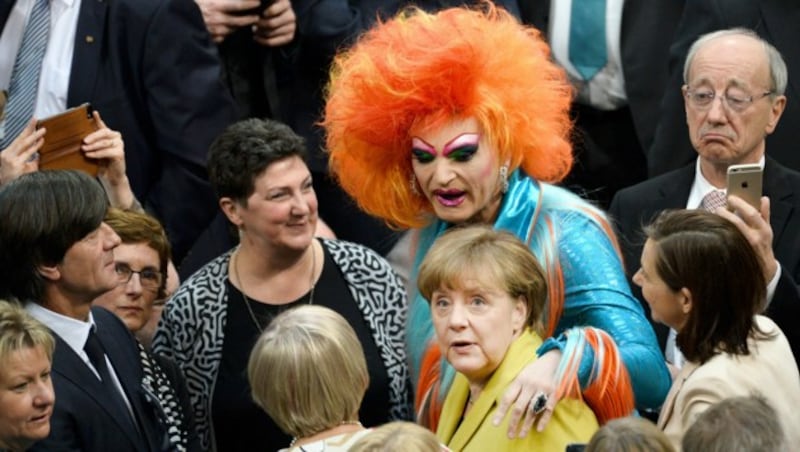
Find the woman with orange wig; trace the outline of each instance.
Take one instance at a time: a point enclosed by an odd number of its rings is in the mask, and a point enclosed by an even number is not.
[[[569,172],[572,162],[568,111],[572,93],[563,71],[550,61],[549,49],[537,30],[522,26],[513,16],[487,2],[480,10],[450,9],[433,14],[413,9],[368,31],[334,62],[323,124],[332,168],[343,188],[368,212],[399,228],[417,228],[414,273],[435,239],[455,224],[484,223],[513,233],[528,245],[545,269],[549,290],[545,320],[548,339],[535,351],[540,359],[525,367],[500,400],[494,425],[500,425],[510,410],[509,435],[525,436],[534,423],[543,430],[559,398],[582,394],[600,421],[630,414],[634,407],[659,408],[670,386],[670,378],[654,334],[637,301],[630,295],[613,233],[603,212],[556,185]],[[418,294],[411,297],[407,338],[419,414],[430,425],[435,424],[440,406],[454,375],[452,369],[442,362],[438,347],[432,344],[433,330],[427,302]]]

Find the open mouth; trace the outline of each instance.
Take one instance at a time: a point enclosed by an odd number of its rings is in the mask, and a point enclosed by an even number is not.
[[[443,205],[447,207],[454,207],[460,205],[466,197],[466,192],[461,190],[434,190],[434,195],[438,202]]]
[[[474,344],[473,342],[465,341],[453,341],[450,345],[451,349],[452,349],[457,353],[467,353]]]

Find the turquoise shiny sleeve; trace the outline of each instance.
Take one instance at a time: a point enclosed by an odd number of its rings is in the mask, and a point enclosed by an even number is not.
[[[663,403],[671,384],[671,378],[651,325],[645,317],[641,305],[631,294],[620,260],[608,236],[599,226],[583,215],[571,211],[557,217],[561,226],[561,234],[559,238],[560,260],[564,276],[565,292],[564,309],[553,338],[547,340],[536,353],[541,354],[558,347],[564,354],[572,352],[565,349],[566,339],[563,334],[570,327],[592,326],[606,331],[614,340],[631,378],[637,409],[658,408]],[[594,364],[594,353],[587,344],[579,369],[579,377],[582,387],[586,387],[590,381]]]

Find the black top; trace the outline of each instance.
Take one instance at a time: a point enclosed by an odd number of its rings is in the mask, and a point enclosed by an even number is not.
[[[218,450],[227,452],[261,450],[274,450],[288,446],[292,438],[282,432],[267,414],[252,401],[246,370],[251,350],[260,333],[248,311],[241,293],[228,279],[226,286],[228,291],[227,320],[224,330],[222,357],[213,395],[212,416],[215,442]],[[360,409],[360,420],[366,426],[376,426],[389,421],[389,379],[371,332],[352,296],[339,269],[326,250],[323,270],[315,289],[313,303],[333,309],[346,318],[355,331],[364,349],[370,380],[370,384]],[[250,306],[262,327],[266,325],[277,315],[290,308],[309,303],[309,293],[294,301],[280,306],[250,301]]]

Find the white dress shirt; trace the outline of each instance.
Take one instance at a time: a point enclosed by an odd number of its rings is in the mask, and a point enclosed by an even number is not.
[[[569,43],[571,10],[573,0],[551,0],[549,29],[547,32],[554,59],[566,70],[570,81],[576,89],[578,102],[602,110],[615,110],[627,104],[624,76],[622,70],[620,38],[624,0],[606,0],[606,37],[607,59],[606,66],[589,81],[584,81],[572,64],[569,59]]]
[[[50,29],[47,49],[42,64],[34,116],[41,119],[62,112],[66,110],[67,98],[78,18],[82,0],[50,0]],[[28,19],[33,8],[34,0],[16,0],[0,36],[0,89],[8,90],[14,65]]]
[[[100,379],[100,375],[93,365],[84,349],[90,330],[97,327],[90,310],[87,322],[81,321],[49,310],[34,302],[27,302],[25,306],[26,311],[46,326],[61,338],[84,362],[93,373]],[[115,387],[122,396],[133,420],[135,417],[131,405],[115,371],[112,363],[106,354],[106,362]]]

